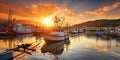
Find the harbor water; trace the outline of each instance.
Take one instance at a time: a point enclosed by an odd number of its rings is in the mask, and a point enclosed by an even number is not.
[[[96,33],[94,33],[90,32],[92,33],[87,33],[71,34],[69,35],[69,39],[64,41],[56,42],[52,43],[48,41],[47,42],[43,39],[42,35],[35,35],[29,34],[25,35],[9,36],[0,36],[0,52],[5,51],[12,51],[13,53],[13,60],[120,60],[120,37],[118,36],[113,36],[105,34],[100,35],[96,35]]]

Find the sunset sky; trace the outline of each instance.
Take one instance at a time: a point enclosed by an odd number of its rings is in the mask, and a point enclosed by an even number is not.
[[[16,20],[29,20],[33,21],[40,22],[47,18],[52,18],[54,16],[65,17],[65,21],[67,21],[72,24],[71,25],[80,23],[93,20],[100,19],[115,19],[120,18],[120,0],[0,0],[0,19],[7,19],[8,17],[8,12],[10,8],[12,8],[14,12],[13,13],[13,18],[16,18]]]

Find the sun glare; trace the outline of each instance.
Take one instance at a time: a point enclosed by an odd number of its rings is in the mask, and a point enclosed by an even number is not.
[[[46,18],[44,21],[44,25],[47,26],[51,27],[53,25],[53,21],[49,18]]]

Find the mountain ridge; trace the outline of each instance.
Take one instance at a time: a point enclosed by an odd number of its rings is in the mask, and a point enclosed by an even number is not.
[[[120,19],[98,19],[100,20],[90,21],[89,21],[78,24],[73,25],[72,27],[115,27],[120,26]]]

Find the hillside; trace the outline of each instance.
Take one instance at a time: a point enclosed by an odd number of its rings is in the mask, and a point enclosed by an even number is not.
[[[71,27],[113,27],[120,26],[120,19],[112,19],[110,20],[106,19],[102,19],[100,20],[90,21],[79,24],[74,25]]]

